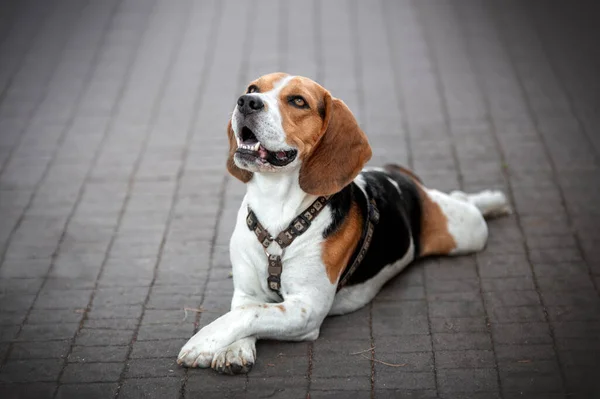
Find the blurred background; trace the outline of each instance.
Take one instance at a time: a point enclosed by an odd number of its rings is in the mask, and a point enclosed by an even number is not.
[[[598,378],[600,367],[600,184],[600,94],[597,2],[448,0],[380,1],[342,0],[305,1],[233,0],[2,0],[0,4],[0,392],[2,398],[91,397],[293,397],[366,397],[591,398],[600,395]],[[488,249],[475,256],[421,261],[390,283],[370,306],[351,315],[327,320],[316,343],[260,343],[256,366],[250,375],[228,378],[207,370],[184,370],[174,364],[179,348],[194,331],[228,310],[232,289],[227,245],[245,187],[225,172],[227,142],[224,130],[236,100],[249,81],[274,70],[312,77],[348,104],[370,139],[374,154],[371,165],[395,162],[412,168],[431,188],[472,191],[493,188],[505,190],[515,210],[513,216],[491,222]],[[375,346],[371,360],[348,354]],[[400,365],[392,368],[374,359]]]

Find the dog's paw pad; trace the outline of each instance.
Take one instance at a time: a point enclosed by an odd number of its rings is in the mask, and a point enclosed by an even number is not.
[[[211,367],[219,373],[232,375],[237,374],[244,374],[249,372],[253,367],[255,360],[254,345],[242,344],[237,342],[229,346],[218,351],[217,352],[212,360]]]

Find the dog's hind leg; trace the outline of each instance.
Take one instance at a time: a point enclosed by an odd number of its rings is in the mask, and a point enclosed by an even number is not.
[[[421,247],[420,256],[435,255],[457,255],[476,252],[482,250],[486,243],[488,235],[487,225],[484,217],[492,216],[509,213],[509,209],[504,194],[498,191],[486,191],[476,194],[468,194],[458,191],[447,194],[420,186],[420,194],[422,198],[422,216]]]
[[[500,191],[486,190],[481,192],[473,194],[468,194],[461,191],[454,191],[449,194],[452,197],[475,205],[485,218],[489,218],[499,216],[510,214],[511,210],[504,194]]]

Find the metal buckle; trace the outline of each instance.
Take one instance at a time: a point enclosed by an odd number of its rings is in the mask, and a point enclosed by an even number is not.
[[[258,222],[256,218],[253,217],[252,213],[250,213],[251,211],[247,214],[246,223],[248,227],[250,230],[254,230],[256,227]]]
[[[300,235],[306,231],[310,226],[310,222],[302,215],[299,215],[299,216],[295,218],[291,225],[293,231],[296,236]],[[298,225],[302,226],[299,228],[296,226]]]
[[[270,275],[267,279],[268,285],[270,289],[274,291],[278,291],[280,288],[280,276]]]

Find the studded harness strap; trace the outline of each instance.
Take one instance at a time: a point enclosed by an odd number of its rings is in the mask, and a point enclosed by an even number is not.
[[[379,221],[380,215],[375,202],[372,198],[368,203],[368,208],[367,221],[364,225],[360,240],[361,244],[356,249],[352,256],[353,261],[349,264],[351,265],[345,269],[337,286],[337,292],[345,286],[364,258],[371,243],[375,226]]]
[[[268,276],[267,280],[269,288],[274,291],[279,292],[281,286],[282,258],[285,248],[289,246],[294,240],[297,237],[304,233],[309,227],[314,218],[322,211],[329,200],[329,197],[320,196],[313,203],[291,222],[287,228],[274,238],[270,234],[261,224],[252,210],[248,207],[247,225],[250,230],[254,231],[266,254],[268,259]],[[274,255],[269,253],[267,249],[273,241],[281,247],[282,251],[280,255]]]
[[[274,238],[270,234],[261,224],[252,210],[248,206],[248,213],[246,221],[249,229],[254,232],[263,247],[268,259],[268,276],[267,280],[269,288],[278,293],[281,287],[282,257],[286,248],[299,236],[307,230],[314,219],[325,207],[328,202],[330,197],[321,196],[291,222],[287,228]],[[337,287],[338,291],[346,284],[364,258],[370,245],[372,238],[375,224],[379,222],[379,212],[376,206],[375,201],[371,199],[368,203],[368,219],[364,226],[361,236],[361,245],[358,246],[352,256],[353,262],[345,270]],[[267,249],[274,240],[281,247],[282,251],[280,255],[274,255],[269,253]]]

